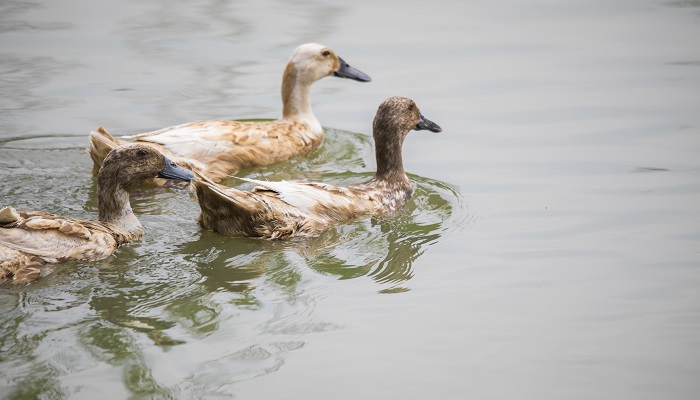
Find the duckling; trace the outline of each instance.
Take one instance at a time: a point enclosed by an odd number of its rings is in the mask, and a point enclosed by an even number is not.
[[[438,133],[443,129],[423,116],[413,100],[401,97],[390,97],[380,104],[373,123],[377,168],[375,176],[369,181],[344,187],[308,181],[291,181],[269,182],[243,178],[238,178],[257,185],[251,192],[222,186],[196,171],[197,180],[192,181],[201,210],[197,221],[202,228],[230,235],[282,239],[297,236],[317,236],[334,223],[350,220],[357,217],[391,213],[401,209],[413,194],[413,186],[405,172],[402,161],[402,143],[410,130],[427,130]]]
[[[368,75],[350,66],[330,48],[319,44],[309,43],[297,47],[290,58],[283,75],[281,92],[283,105],[282,118],[274,121],[253,121],[205,120],[169,127],[155,131],[126,137],[135,141],[153,146],[182,166],[205,175],[217,182],[244,167],[266,165],[282,161],[296,155],[309,153],[319,146],[323,137],[323,129],[313,113],[309,97],[311,84],[327,76],[343,77],[363,82],[372,81]],[[101,126],[97,131],[90,133],[91,146],[89,152],[94,163],[93,174],[97,173],[104,157],[110,150],[123,142],[108,134]],[[154,183],[163,185],[164,181]]]
[[[194,177],[193,173],[176,164],[151,146],[135,143],[121,145],[110,152],[104,160],[97,177],[97,192],[98,220],[79,220],[39,211],[18,211],[9,206],[0,210],[0,282],[7,279],[15,284],[38,279],[43,265],[73,260],[100,260],[112,254],[119,245],[140,239],[142,235],[142,226],[132,211],[129,200],[129,190],[132,185],[153,177],[191,181]]]

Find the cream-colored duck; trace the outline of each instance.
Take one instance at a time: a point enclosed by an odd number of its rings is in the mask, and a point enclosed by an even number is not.
[[[390,213],[402,208],[413,192],[413,186],[404,171],[402,160],[402,143],[410,130],[428,130],[439,133],[442,129],[436,124],[423,117],[418,108],[410,98],[391,97],[380,104],[373,123],[377,168],[375,176],[369,181],[344,187],[306,181],[290,182],[269,182],[240,178],[258,185],[252,192],[222,186],[197,173],[198,177],[193,183],[201,210],[198,222],[202,228],[230,235],[277,239],[295,236],[316,236],[332,224],[362,216]]]
[[[132,185],[157,176],[163,178],[190,181],[195,175],[165,157],[153,147],[140,144],[125,144],[114,149],[105,158],[97,178],[97,192],[98,220],[78,220],[39,211],[18,211],[9,206],[0,210],[0,281],[7,280],[17,283],[33,280],[39,277],[42,265],[72,260],[99,260],[112,254],[118,246],[142,238],[142,226],[132,211],[129,200],[129,190]]]
[[[135,141],[154,146],[177,163],[187,168],[201,173],[218,182],[228,175],[244,167],[264,165],[282,161],[296,155],[311,152],[319,146],[323,137],[323,129],[313,113],[309,97],[311,84],[327,76],[337,76],[367,82],[371,80],[369,76],[351,67],[330,48],[318,44],[310,43],[299,46],[292,55],[284,71],[281,90],[283,107],[282,118],[274,121],[255,121],[203,120],[127,137]],[[91,146],[89,152],[94,163],[93,174],[97,173],[104,157],[111,149],[121,143],[101,127],[90,135]]]

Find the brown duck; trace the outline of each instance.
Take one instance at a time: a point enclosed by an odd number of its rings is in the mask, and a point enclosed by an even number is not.
[[[371,80],[369,76],[351,67],[330,48],[314,43],[300,45],[293,53],[284,71],[281,90],[283,107],[282,119],[271,121],[204,120],[171,127],[127,137],[136,141],[153,146],[182,166],[205,175],[216,182],[244,167],[266,165],[282,161],[299,154],[309,153],[319,146],[323,137],[322,127],[312,112],[309,96],[311,84],[327,76],[337,76],[367,82]],[[89,153],[94,163],[93,174],[97,174],[103,159],[110,150],[123,142],[108,134],[101,126],[96,132],[91,132]],[[157,184],[164,184],[164,180],[158,180]]]
[[[99,260],[112,254],[119,245],[140,239],[142,235],[142,226],[132,210],[128,199],[131,185],[155,177],[188,181],[194,179],[194,175],[165,157],[153,147],[140,144],[126,144],[113,149],[104,160],[97,177],[98,220],[79,220],[39,211],[18,211],[8,206],[0,210],[0,282],[7,280],[17,284],[39,278],[42,265],[73,260]]]
[[[278,239],[296,236],[316,236],[332,224],[363,216],[391,213],[403,207],[413,193],[413,186],[404,171],[402,160],[402,143],[410,130],[428,130],[439,133],[442,129],[436,124],[423,117],[415,103],[410,98],[392,97],[383,101],[379,107],[373,123],[377,168],[375,176],[369,181],[344,187],[306,181],[290,182],[269,182],[240,178],[258,185],[253,191],[245,191],[220,185],[196,172],[197,178],[193,183],[201,210],[198,222],[202,228],[230,235]]]

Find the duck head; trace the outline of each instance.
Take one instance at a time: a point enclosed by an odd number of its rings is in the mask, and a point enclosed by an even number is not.
[[[429,130],[433,132],[440,132],[441,128],[436,124],[423,116],[413,100],[403,97],[390,97],[382,102],[378,108],[373,124],[373,134],[375,142],[375,148],[377,163],[377,177],[384,179],[400,181],[408,181],[403,169],[401,149],[404,140],[410,130]]]
[[[410,130],[428,130],[432,132],[441,132],[442,130],[440,126],[424,117],[413,100],[403,97],[394,96],[383,101],[378,108],[373,125],[373,131],[376,142],[381,142],[392,139],[386,136],[399,134],[402,136],[401,141]]]
[[[352,79],[363,82],[368,82],[372,80],[368,75],[352,67],[340,57],[330,48],[316,43],[315,43],[307,43],[296,48],[290,59],[288,68],[293,67],[299,79],[305,83],[310,84],[326,76],[333,76]]]
[[[115,179],[121,182],[127,186],[153,177],[182,180],[189,182],[195,178],[192,172],[178,165],[154,148],[146,145],[132,143],[128,143],[117,147],[110,152],[105,159],[98,175],[98,181],[106,179]]]

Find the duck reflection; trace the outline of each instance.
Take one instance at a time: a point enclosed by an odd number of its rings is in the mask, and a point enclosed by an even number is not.
[[[342,279],[350,279],[366,275],[382,286],[381,293],[395,293],[411,290],[405,285],[414,275],[413,264],[429,247],[440,239],[444,231],[451,228],[453,207],[462,205],[461,197],[456,188],[434,181],[413,176],[412,179],[417,183],[413,201],[399,214],[384,218],[374,218],[363,223],[348,227],[338,227],[325,233],[310,246],[303,251],[310,267],[322,273],[335,275]]]
[[[250,306],[256,304],[256,300],[251,295],[260,278],[274,276],[273,272],[285,268],[288,263],[283,254],[275,243],[243,238],[237,240],[209,232],[202,232],[202,239],[185,245],[185,252],[193,251],[194,256],[187,258],[197,264],[197,270],[203,278],[198,282],[209,292],[225,291],[242,294],[235,300],[237,304]],[[214,245],[216,250],[212,251],[202,248],[202,242]]]
[[[288,241],[269,241],[245,238],[229,238],[209,232],[203,232],[206,241],[217,248],[215,256],[190,258],[198,264],[198,270],[202,275],[201,283],[209,291],[226,290],[250,294],[255,287],[265,281],[270,281],[292,293],[297,290],[296,283],[301,280],[300,273],[293,268],[289,268],[293,255],[301,256],[304,266],[323,274],[336,276],[340,279],[352,279],[364,276],[370,277],[381,286],[380,293],[404,292],[410,289],[404,285],[414,276],[413,264],[430,246],[438,242],[445,231],[457,228],[463,223],[454,216],[465,213],[454,209],[465,207],[461,196],[456,188],[444,183],[419,177],[411,176],[417,187],[413,200],[397,215],[361,220],[354,223],[337,225],[316,238],[298,238]],[[202,242],[186,243],[184,253],[202,254]]]
[[[209,232],[183,228],[179,214],[170,209],[144,225],[150,231],[142,244],[122,248],[115,256],[102,262],[67,269],[27,294],[40,298],[27,307],[24,327],[36,325],[33,315],[46,316],[48,304],[57,303],[52,297],[70,290],[76,293],[76,307],[56,309],[58,328],[51,334],[38,333],[32,343],[25,342],[22,353],[47,355],[46,340],[64,340],[66,314],[75,309],[71,336],[76,340],[75,353],[85,358],[85,354],[102,368],[119,370],[126,392],[165,398],[181,389],[162,381],[153,366],[174,362],[186,352],[189,361],[180,373],[181,382],[219,381],[222,376],[239,380],[275,371],[283,365],[287,353],[304,346],[301,334],[337,329],[335,322],[314,311],[320,294],[316,289],[305,286],[310,272],[333,276],[340,280],[368,277],[379,286],[381,293],[394,293],[409,290],[409,283],[415,274],[415,263],[427,249],[464,224],[459,215],[465,215],[460,194],[455,188],[437,181],[411,176],[417,187],[413,199],[400,214],[385,218],[360,220],[353,224],[339,225],[317,238],[280,242],[243,238],[232,238]],[[88,369],[61,380],[47,377],[37,389],[43,392],[59,389],[59,385],[83,379],[93,370]],[[52,359],[74,351],[57,348],[49,350]],[[176,222],[160,224],[155,221],[170,218]],[[167,206],[180,204],[174,200],[164,199]],[[147,208],[146,199],[134,203]],[[17,320],[16,312],[9,312],[12,322]],[[32,370],[40,375],[41,367]],[[8,334],[4,342],[13,341]]]

